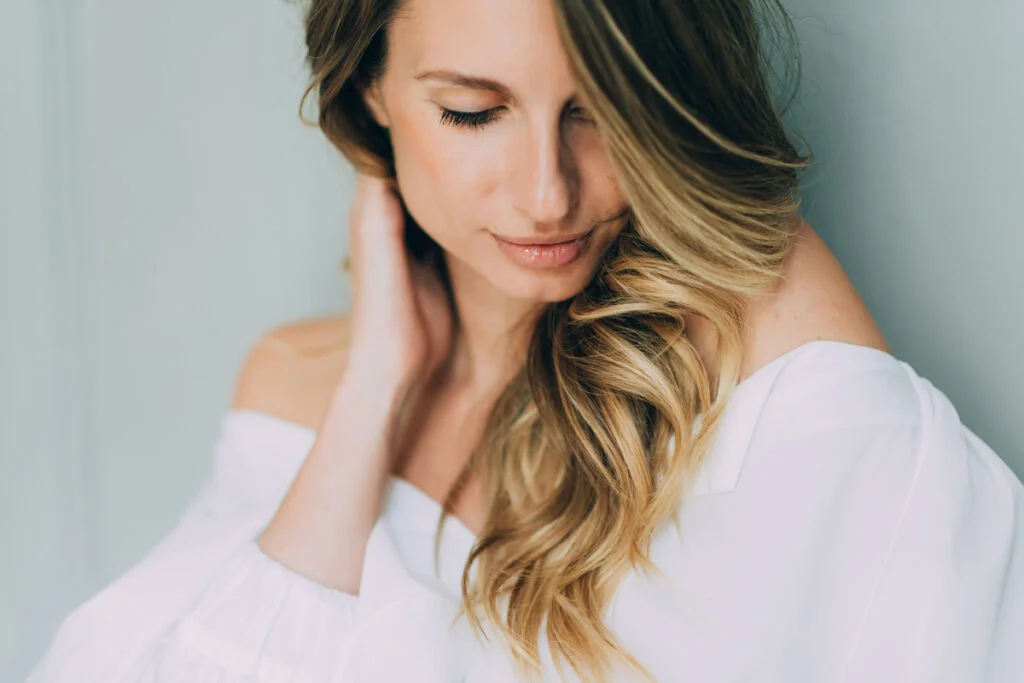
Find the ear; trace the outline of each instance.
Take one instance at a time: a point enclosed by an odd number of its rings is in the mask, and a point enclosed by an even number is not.
[[[380,126],[384,128],[390,128],[390,118],[385,107],[382,93],[380,88],[379,81],[375,81],[367,86],[360,86],[359,89],[365,104],[373,117]]]

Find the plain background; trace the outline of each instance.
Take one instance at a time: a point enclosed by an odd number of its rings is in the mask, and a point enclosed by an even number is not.
[[[304,80],[299,10],[281,0],[181,0],[167,4],[122,0],[7,0],[0,10],[0,523],[0,681],[20,681],[38,659],[63,615],[130,566],[167,531],[209,470],[214,439],[243,357],[255,338],[278,323],[344,311],[348,292],[338,266],[346,245],[345,222],[352,189],[350,170],[316,130],[300,125],[296,111]],[[1016,0],[789,0],[803,41],[805,82],[790,119],[816,155],[816,167],[805,177],[805,216],[835,251],[876,317],[894,352],[951,397],[964,422],[1021,474],[1024,470],[1023,268],[1024,160],[1024,4]]]

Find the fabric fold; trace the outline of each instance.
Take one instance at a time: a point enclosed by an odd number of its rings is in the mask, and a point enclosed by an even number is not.
[[[335,681],[377,683],[408,680],[409,672],[414,670],[420,683],[451,683],[460,679],[459,636],[452,623],[458,606],[445,596],[441,587],[424,584],[409,574],[399,554],[390,527],[382,518],[373,528],[366,550],[359,596],[330,589],[291,570],[265,555],[254,541],[245,544],[209,584],[198,604],[161,641],[140,679],[146,683],[184,683],[198,680],[237,683],[330,683]]]

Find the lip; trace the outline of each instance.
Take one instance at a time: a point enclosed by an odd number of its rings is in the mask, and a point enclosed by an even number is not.
[[[505,256],[518,265],[529,269],[542,270],[561,268],[569,265],[579,259],[584,252],[594,231],[593,229],[574,236],[565,237],[513,239],[492,235]]]
[[[496,239],[517,246],[550,246],[574,242],[587,236],[593,229],[569,236],[540,237],[522,238],[510,238],[498,235],[494,235]]]

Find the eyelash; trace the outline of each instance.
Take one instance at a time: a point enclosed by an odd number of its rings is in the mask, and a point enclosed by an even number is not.
[[[472,130],[476,130],[484,127],[494,121],[498,116],[499,108],[490,109],[479,112],[465,112],[448,109],[442,106],[441,111],[440,121],[443,125],[447,125],[467,128]],[[583,109],[581,106],[574,109]],[[589,117],[584,120],[589,122]]]
[[[440,120],[443,125],[457,126],[472,129],[478,129],[484,127],[495,119],[497,115],[497,109],[490,109],[480,112],[463,112],[441,107],[441,115]]]

